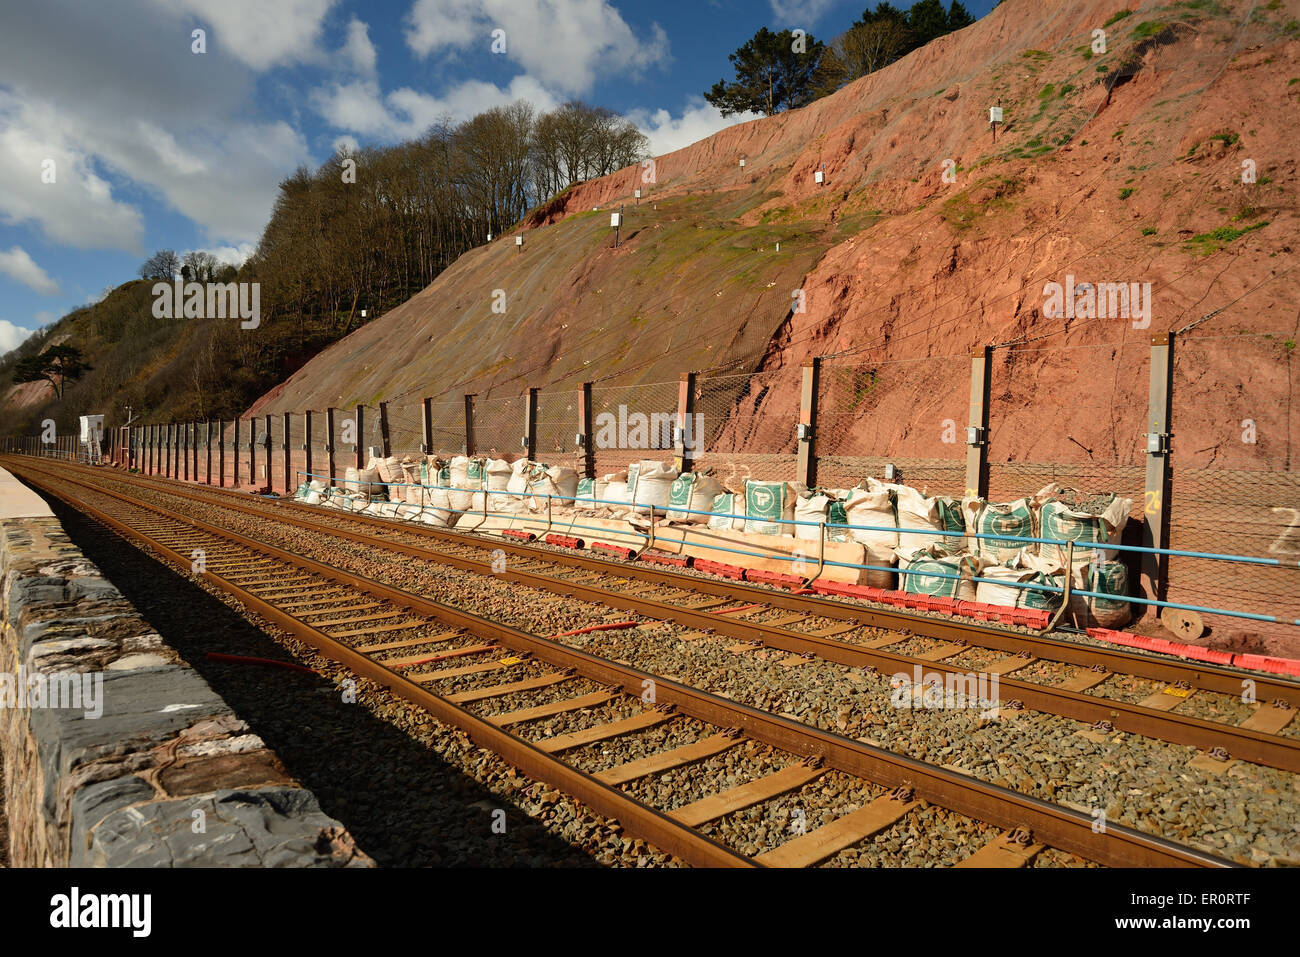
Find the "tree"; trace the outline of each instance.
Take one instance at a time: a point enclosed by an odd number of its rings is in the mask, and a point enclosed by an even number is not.
[[[148,280],[152,279],[157,280],[171,281],[179,271],[181,263],[179,258],[173,250],[165,249],[157,252],[142,265],[139,272],[141,278]]]
[[[908,14],[908,23],[912,36],[912,49],[918,48],[950,31],[947,14],[939,0],[919,0],[911,8]]]
[[[204,283],[212,281],[217,270],[222,265],[212,254],[199,250],[195,250],[186,254],[183,261],[183,267],[188,267],[190,280],[197,282]]]
[[[816,81],[817,95],[827,95],[845,84],[867,75],[895,61],[905,50],[909,35],[906,23],[901,17],[895,18],[886,17],[864,22],[858,22],[834,39],[827,49],[820,64]]]
[[[85,362],[79,349],[65,344],[48,348],[38,355],[25,357],[15,365],[13,381],[18,384],[48,380],[54,388],[57,398],[62,398],[66,382],[76,380],[93,367]]]
[[[974,23],[975,19],[958,0],[953,0],[949,8],[947,18],[947,27],[949,32],[961,29]]]
[[[763,27],[745,44],[729,56],[736,73],[735,82],[720,81],[704,94],[706,101],[720,109],[724,116],[745,112],[761,112],[772,116],[782,110],[803,106],[815,98],[814,78],[826,47],[809,33],[796,38],[790,29],[775,33]]]

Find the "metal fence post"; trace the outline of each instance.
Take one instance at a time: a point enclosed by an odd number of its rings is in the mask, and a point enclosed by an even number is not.
[[[536,462],[537,454],[537,425],[539,388],[529,387],[525,415],[525,427],[524,444],[527,460]]]
[[[331,407],[326,409],[327,431],[325,449],[327,453],[328,483],[330,487],[336,486],[335,476],[336,466],[334,442],[335,430],[335,409]]]
[[[473,455],[476,451],[476,439],[474,425],[474,399],[477,394],[465,394],[464,399],[465,433],[465,455]]]
[[[305,479],[309,482],[315,479],[313,472],[312,425],[312,412],[309,410],[304,413],[304,441],[305,463]]]
[[[676,434],[673,438],[676,460],[675,465],[679,473],[691,472],[694,464],[694,452],[703,451],[697,448],[702,440],[702,436],[697,435],[693,426],[696,400],[695,399],[697,375],[694,371],[682,375],[679,381],[678,406],[675,418],[676,424]]]
[[[240,465],[240,420],[237,416],[233,421],[232,444],[233,474],[232,487],[238,487],[239,483]]]
[[[217,420],[218,428],[217,442],[218,456],[218,487],[224,488],[225,468],[224,417]]]
[[[283,473],[284,487],[286,494],[291,494],[293,490],[292,486],[291,463],[291,413],[286,411],[282,416],[283,426],[282,446],[283,464]]]
[[[425,455],[433,454],[432,421],[432,397],[424,397],[421,402],[421,439],[420,452]]]
[[[966,438],[967,450],[965,493],[967,497],[987,498],[989,477],[988,458],[989,405],[991,393],[992,346],[986,346],[972,353],[968,425]]]
[[[583,478],[594,478],[596,474],[596,457],[594,445],[593,418],[593,382],[583,382],[579,395],[578,423],[579,434],[582,438],[581,446],[583,453]]]
[[[820,388],[821,358],[813,358],[804,364],[802,371],[797,469],[797,481],[809,489],[816,487],[818,464],[817,447],[818,411]]]
[[[385,402],[379,402],[380,430],[382,457],[386,459],[392,455],[391,448],[391,442],[387,407],[389,403]]]
[[[355,414],[355,429],[354,438],[355,468],[359,471],[365,467],[364,454],[364,405],[357,404]]]
[[[1171,405],[1173,381],[1174,332],[1151,337],[1146,475],[1145,480],[1143,544],[1155,548],[1169,548],[1171,472]],[[1142,575],[1146,597],[1163,602],[1167,595],[1169,558],[1165,555],[1144,554]]]

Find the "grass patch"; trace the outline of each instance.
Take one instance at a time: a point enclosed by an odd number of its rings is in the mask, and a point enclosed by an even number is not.
[[[1154,227],[1144,227],[1141,231],[1141,236],[1149,236],[1157,234],[1157,229]]]
[[[1222,142],[1229,146],[1235,145],[1239,140],[1239,134],[1232,132],[1227,133],[1220,133],[1212,135],[1209,139],[1213,141],[1217,140]]]
[[[1165,24],[1157,21],[1144,21],[1135,28],[1132,35],[1134,39],[1145,39],[1154,36],[1159,33],[1165,28]]]
[[[1268,225],[1268,221],[1262,221],[1241,229],[1228,226],[1224,226],[1210,232],[1196,235],[1187,240],[1184,245],[1185,250],[1202,255],[1208,255],[1215,252],[1244,235],[1254,230],[1260,229]]]
[[[1127,200],[1137,189],[1130,187],[1124,187],[1119,192],[1119,196],[1121,200]]]
[[[1124,9],[1115,13],[1102,24],[1103,28],[1108,27],[1132,15],[1133,11],[1128,9]]]

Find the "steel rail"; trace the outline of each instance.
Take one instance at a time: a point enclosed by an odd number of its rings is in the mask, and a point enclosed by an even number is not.
[[[310,559],[156,505],[130,501],[117,494],[70,479],[67,481],[280,561],[311,574],[366,593],[533,656],[560,668],[570,668],[585,677],[639,696],[648,680],[655,683],[657,703],[674,705],[681,714],[719,727],[736,727],[755,740],[803,757],[822,759],[827,766],[886,787],[910,787],[921,798],[967,816],[1009,829],[1028,827],[1039,841],[1109,866],[1169,866],[1231,867],[1236,865],[1214,855],[1118,824],[1095,830],[1092,816],[717,696],[553,641]],[[421,705],[434,705],[454,725],[462,710],[210,572],[208,576],[242,600],[247,596],[253,609],[293,633],[298,628],[308,629],[304,640],[353,669]],[[71,495],[36,479],[37,485],[130,538],[163,550],[177,564],[189,568],[190,559]],[[596,811],[628,797],[563,764],[559,766],[576,775],[573,785],[585,788]],[[507,735],[501,746],[536,764],[539,773],[560,774],[534,747]],[[622,811],[640,823],[643,804]],[[491,725],[475,729],[486,741]],[[691,845],[687,850],[718,853]],[[653,841],[666,851],[673,846]],[[661,823],[663,815],[648,808]]]
[[[1241,695],[1243,679],[1253,680],[1258,701],[1281,699],[1300,708],[1300,682],[1245,670],[1154,657],[1122,649],[1090,645],[959,619],[951,620],[862,604],[854,604],[831,597],[799,595],[750,583],[718,581],[637,563],[626,563],[548,549],[505,538],[487,540],[477,535],[350,512],[339,515],[355,522],[387,530],[401,529],[418,536],[481,549],[500,549],[512,555],[689,590],[750,603],[766,603],[776,608],[847,621],[856,619],[863,625],[894,630],[907,630],[919,636],[968,644],[1009,653],[1030,652],[1032,657],[1084,667],[1100,664],[1108,671],[1173,684],[1184,680],[1194,688],[1235,696]],[[251,497],[246,493],[150,477],[114,475],[113,479],[212,504],[217,498],[246,503]],[[259,502],[271,510],[280,509],[318,516],[325,514],[318,508],[289,500],[264,499]],[[98,476],[103,471],[78,465],[70,467]],[[194,488],[212,496],[192,494]]]
[[[800,655],[809,654],[846,666],[913,675],[915,670],[964,678],[971,670],[939,660],[932,660],[717,614],[713,614],[605,588],[552,577],[525,570],[493,571],[490,562],[429,550],[287,515],[276,515],[277,522],[399,554],[443,564],[466,571],[663,620]],[[1221,747],[1233,758],[1300,773],[1300,740],[1214,721],[999,675],[999,689],[1007,700],[1018,700],[1028,708],[1088,723],[1109,722],[1115,729],[1206,751]],[[263,518],[266,512],[239,502],[208,503],[204,498],[167,488],[162,493]],[[951,631],[932,636],[972,644],[958,622]],[[783,594],[749,587],[756,595],[733,595],[728,588],[720,593],[738,600]],[[125,501],[133,500],[103,488],[66,479]],[[616,572],[632,567],[602,562],[599,571]],[[1003,650],[1013,653],[1031,651],[1009,640]],[[794,610],[825,616],[822,604]],[[556,553],[541,550],[537,560],[550,561]],[[1232,690],[1240,694],[1240,680]],[[700,579],[680,576],[692,583]]]

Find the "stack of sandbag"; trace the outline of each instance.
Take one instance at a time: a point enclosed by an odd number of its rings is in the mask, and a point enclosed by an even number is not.
[[[828,541],[844,542],[851,541],[849,532],[844,526],[848,523],[846,501],[850,494],[848,490],[836,489],[805,489],[799,492],[794,511],[794,536],[801,539],[818,540],[821,534],[821,524],[826,523],[825,535]]]
[[[634,466],[629,468],[629,482],[634,516],[649,518],[652,513],[664,515],[669,504],[673,482],[678,478],[678,473],[669,462],[660,462],[652,460],[643,460]]]
[[[887,489],[894,493],[895,514],[899,531],[899,549],[908,554],[935,545],[951,555],[963,551],[965,526],[959,502],[945,497],[931,497],[916,489],[905,485],[879,483],[872,479],[867,479],[868,489],[873,487]]]
[[[850,539],[865,546],[867,566],[876,566],[864,572],[864,583],[872,587],[892,589],[895,583],[895,573],[880,569],[894,567],[897,563],[898,534],[892,492],[875,482],[875,488],[870,487],[850,489],[845,506],[846,524],[850,526],[867,526],[847,529]]]
[[[1069,617],[1078,628],[1097,627],[1116,629],[1128,624],[1132,617],[1131,605],[1127,598],[1129,594],[1129,576],[1127,567],[1121,562],[1097,558],[1089,563],[1076,563],[1070,571],[1071,592]],[[1022,558],[1022,564],[1036,572],[1036,578],[1029,580],[1063,588],[1067,572],[1063,563],[1050,556],[1026,554]],[[1040,592],[1027,592],[1022,607],[1056,609],[1060,604],[1060,595]],[[1094,593],[1103,597],[1092,597],[1077,593],[1083,591]]]
[[[794,527],[791,523],[794,518],[794,509],[797,498],[797,488],[790,482],[774,482],[746,479],[745,484],[745,532],[769,535],[792,535]]]
[[[743,499],[738,493],[730,492],[723,492],[714,497],[708,522],[708,528],[719,530],[742,531],[745,527],[746,521],[744,516]]]
[[[1100,545],[1112,545],[1120,543],[1133,501],[1110,492],[1086,497],[1072,489],[1050,486],[1039,492],[1041,538],[1074,543],[1073,564],[1077,566],[1098,561],[1114,561],[1118,556],[1118,550],[1094,547]],[[1039,554],[1065,564],[1069,550],[1065,544],[1041,544],[1038,550]]]
[[[535,511],[546,511],[548,497],[553,507],[568,507],[573,505],[577,493],[578,475],[574,469],[560,466],[548,466],[538,463],[532,463],[528,473],[528,490],[531,494],[527,501],[528,507]]]
[[[944,597],[974,602],[977,590],[973,578],[979,577],[984,564],[983,559],[969,554],[949,555],[936,545],[931,548],[914,551],[905,556],[899,548],[901,587],[903,591],[935,597]]]
[[[714,499],[722,492],[721,483],[709,473],[693,472],[686,472],[679,475],[673,482],[670,489],[669,506],[666,516],[668,521],[690,524],[706,524],[709,520]]]
[[[1031,593],[1032,589],[1023,589],[1007,583],[1031,583],[1041,574],[1030,567],[1022,567],[1019,555],[1007,565],[987,565],[981,571],[979,577],[994,581],[981,581],[977,584],[975,601],[980,603],[1011,607],[1031,607],[1024,604],[1024,596]]]
[[[431,486],[424,489],[425,503],[418,516],[420,522],[437,527],[445,527],[455,525],[461,513],[451,506],[450,497],[448,489],[443,487]]]
[[[514,497],[507,494],[514,474],[510,463],[504,459],[488,459],[483,466],[488,494],[486,503],[488,511],[495,512],[515,511],[511,504]]]
[[[1006,503],[991,503],[981,498],[969,497],[962,500],[962,509],[965,515],[969,542],[969,550],[987,562],[995,564],[1004,564],[1011,561],[1025,549],[1034,554],[1038,550],[1033,543],[1025,540],[1037,538],[1037,500],[1025,498]]]
[[[451,488],[449,492],[450,503],[457,509],[463,511],[469,510],[473,501],[473,492],[481,487],[481,469],[479,470],[480,480],[477,484],[471,483],[469,473],[471,461],[467,456],[461,455],[452,458],[449,464],[449,484]]]
[[[603,496],[605,503],[600,509],[603,515],[613,518],[625,518],[629,513],[629,507],[632,501],[629,479],[629,471],[620,471],[604,476],[605,487]]]
[[[580,511],[590,513],[606,508],[606,502],[608,498],[608,477],[583,478],[577,482],[575,508]]]

